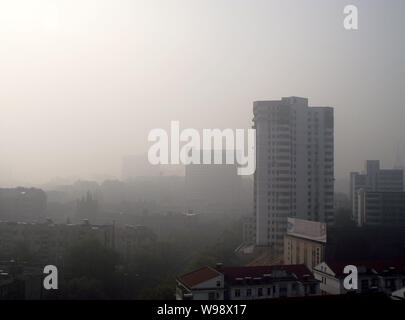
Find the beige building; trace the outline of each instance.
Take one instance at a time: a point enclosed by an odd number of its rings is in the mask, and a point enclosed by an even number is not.
[[[311,270],[320,263],[325,260],[325,247],[326,243],[316,241],[297,237],[289,235],[286,235],[284,241],[284,264],[288,265],[293,264],[303,264],[307,266]]]
[[[283,260],[285,265],[298,264],[304,264],[311,270],[317,265],[326,260],[325,259],[326,235],[326,224],[307,220],[288,218],[288,225],[287,234],[284,238],[284,256]]]

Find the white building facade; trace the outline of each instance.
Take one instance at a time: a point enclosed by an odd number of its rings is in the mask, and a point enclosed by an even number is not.
[[[217,266],[217,268],[205,267],[182,276],[177,279],[176,296],[176,300],[256,300],[295,297],[303,297],[320,295],[320,290],[319,281],[315,279],[309,269],[304,265],[284,265],[280,266],[258,266],[236,267],[227,267]]]
[[[333,107],[308,107],[308,98],[289,97],[276,101],[254,101],[254,127],[256,131],[256,167],[254,189],[254,206],[256,229],[256,245],[273,247],[277,250],[283,251],[283,238],[286,232],[288,217],[294,217],[306,220],[325,222],[329,224],[334,222],[334,120]]]
[[[314,278],[320,281],[320,288],[321,294],[331,294],[335,295],[344,294],[350,291],[360,293],[381,292],[389,295],[399,289],[405,287],[405,261],[367,261],[369,262],[346,263],[336,262],[332,263],[322,262],[313,269]],[[343,272],[346,265],[353,265],[357,267],[357,289],[349,290],[345,289],[344,284],[344,278],[349,275],[343,273]]]

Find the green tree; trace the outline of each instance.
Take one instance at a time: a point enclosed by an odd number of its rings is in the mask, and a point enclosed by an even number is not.
[[[13,259],[17,261],[30,261],[33,257],[29,244],[26,242],[21,240],[14,243],[11,253]]]
[[[68,251],[65,259],[67,271],[74,277],[84,277],[93,278],[99,280],[103,280],[110,277],[114,273],[115,267],[118,262],[118,255],[115,251],[100,244],[100,242],[95,239],[85,239],[75,245]]]
[[[116,267],[119,261],[118,254],[113,250],[102,245],[95,239],[86,239],[79,242],[68,251],[65,257],[66,275],[65,273],[66,282],[64,287],[65,291],[64,297],[70,299],[115,299],[122,298],[123,291],[122,287],[124,275],[116,271]]]
[[[81,277],[79,278],[74,278],[69,280],[64,283],[62,288],[65,293],[66,291],[65,299],[85,300],[98,300],[106,298],[103,293],[103,289],[102,285],[100,281],[95,279],[90,279],[86,277]]]

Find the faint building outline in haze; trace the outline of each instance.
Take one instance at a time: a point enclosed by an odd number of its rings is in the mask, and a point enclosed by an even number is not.
[[[361,225],[363,224],[362,217],[360,213],[359,192],[362,188],[364,191],[385,192],[403,192],[404,181],[403,180],[403,170],[399,169],[381,169],[379,160],[367,160],[365,163],[365,173],[353,172],[350,173],[350,198],[352,209],[352,213],[353,219],[357,224]]]
[[[181,164],[185,165],[190,164],[238,164],[237,170],[238,175],[253,175],[256,169],[256,132],[254,128],[250,129],[237,129],[233,130],[229,128],[221,130],[217,128],[213,129],[203,129],[201,136],[198,130],[191,128],[180,130],[180,121],[171,121],[169,134],[166,130],[159,128],[150,129],[147,140],[155,143],[149,147],[148,154],[148,159],[151,165],[174,164],[176,165]],[[228,150],[224,159],[221,154],[215,153],[213,158],[211,155],[211,150],[224,150]],[[206,151],[201,158],[201,149]],[[245,139],[248,145],[245,148]],[[245,138],[245,130],[247,133],[247,138]],[[235,149],[241,151],[235,153]],[[247,156],[244,155],[247,150]]]
[[[122,161],[121,176],[123,181],[129,180],[133,180],[139,177],[154,176],[158,176],[162,175],[161,166],[159,165],[152,165],[149,163],[147,154],[139,154],[135,155],[133,154],[131,155],[127,155],[123,156]]]

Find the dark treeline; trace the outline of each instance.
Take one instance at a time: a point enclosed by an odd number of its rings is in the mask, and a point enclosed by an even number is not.
[[[67,251],[63,260],[63,266],[59,268],[60,272],[60,289],[55,294],[51,292],[47,295],[47,299],[175,299],[174,292],[176,276],[193,269],[207,265],[215,265],[218,261],[228,265],[234,265],[240,263],[233,250],[241,243],[241,221],[237,220],[232,221],[228,220],[228,226],[219,231],[216,222],[201,226],[197,229],[185,229],[174,232],[163,239],[134,248],[130,254],[130,258],[125,260],[113,249],[107,248],[94,238],[87,238],[76,243]]]

